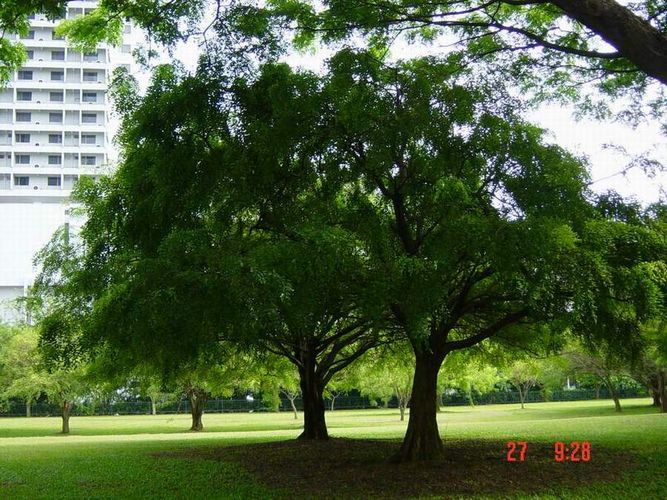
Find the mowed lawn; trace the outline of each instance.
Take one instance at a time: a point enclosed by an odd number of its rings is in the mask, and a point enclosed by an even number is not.
[[[291,440],[299,434],[301,422],[288,413],[204,414],[205,433],[189,433],[189,415],[71,417],[71,436],[58,435],[60,418],[0,418],[0,498],[292,498],[320,496],[312,488],[299,495],[300,480],[307,482],[308,463],[290,485],[258,475],[265,459],[268,467],[276,468],[273,449],[257,443]],[[522,410],[516,404],[469,407],[446,407],[438,418],[446,448],[457,454],[473,443],[483,443],[478,465],[493,464],[494,469],[484,469],[500,476],[509,471],[520,476],[515,493],[495,490],[488,476],[483,487],[475,489],[475,455],[468,453],[472,477],[461,478],[460,474],[450,480],[468,482],[464,489],[449,488],[446,465],[434,480],[443,482],[441,491],[436,483],[423,492],[416,488],[416,497],[615,498],[667,498],[667,416],[649,406],[650,399],[622,400],[623,412],[616,414],[609,400],[563,403],[532,403]],[[331,436],[360,440],[400,440],[407,424],[399,420],[397,410],[378,409],[326,412]],[[394,496],[365,482],[369,474],[394,476],[417,470],[414,465],[374,465],[373,474],[364,471],[364,461],[352,453],[359,474],[322,483],[321,498]],[[550,456],[554,441],[591,441],[592,457],[589,463],[556,464]],[[529,442],[525,463],[505,463],[506,444],[509,440]],[[398,441],[370,447],[379,450],[373,457],[366,450],[367,461],[382,461],[386,451],[398,446]],[[290,471],[290,461],[303,462],[311,455],[292,453],[278,466]],[[240,444],[246,452],[244,460],[237,459]],[[358,441],[338,440],[348,448]],[[280,469],[268,477],[281,477]],[[381,484],[383,477],[368,478]],[[341,453],[339,444],[331,453]],[[317,453],[327,453],[326,444]]]

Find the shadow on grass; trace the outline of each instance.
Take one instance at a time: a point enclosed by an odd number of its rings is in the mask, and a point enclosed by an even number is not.
[[[386,461],[401,443],[393,440],[360,440],[336,438],[325,442],[284,441],[219,448],[180,451],[153,454],[160,459],[169,458],[215,460],[240,464],[266,486],[283,491],[286,497],[309,498],[335,497],[342,498],[397,498],[435,496],[442,498],[481,495],[535,494],[556,488],[576,488],[600,481],[611,482],[619,479],[621,473],[634,465],[634,457],[616,450],[593,447],[591,462],[559,463],[554,460],[553,443],[530,443],[524,462],[507,462],[506,457],[506,442],[477,440],[450,441],[446,443],[446,456],[444,460],[411,464],[391,464]]]

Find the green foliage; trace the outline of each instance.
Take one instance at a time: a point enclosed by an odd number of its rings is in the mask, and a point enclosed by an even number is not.
[[[492,391],[497,383],[502,380],[497,368],[482,361],[479,356],[473,352],[469,353],[461,352],[448,356],[440,371],[439,380],[440,390],[445,389],[458,389],[464,393],[468,399],[470,405],[474,407],[474,396],[477,394],[482,395]]]
[[[2,345],[0,349],[0,399],[19,398],[25,401],[29,405],[50,387],[50,376],[46,370],[40,353],[38,349],[38,333],[29,327],[10,329],[2,327],[4,331],[9,333],[2,341]]]
[[[273,0],[260,12],[297,25],[297,45],[312,44],[317,38],[329,44],[361,37],[370,50],[381,41],[391,41],[403,35],[409,42],[429,44],[440,37],[446,39],[449,52],[458,52],[458,71],[474,70],[481,75],[495,71],[511,78],[538,101],[551,98],[567,101],[577,101],[592,112],[603,107],[609,115],[604,100],[594,93],[586,93],[584,84],[595,82],[598,90],[614,99],[629,94],[636,100],[648,104],[646,111],[636,106],[625,114],[636,120],[642,117],[642,112],[663,109],[662,97],[647,100],[645,90],[651,81],[645,71],[665,82],[664,70],[654,72],[630,45],[640,46],[641,29],[623,31],[627,44],[619,51],[600,49],[615,39],[614,22],[625,25],[631,22],[653,27],[655,39],[664,41],[667,10],[651,0],[631,3],[627,6],[634,21],[611,16],[601,25],[582,21],[587,15],[589,20],[606,12],[615,2],[575,6],[576,2],[522,2],[518,3],[461,1],[438,2],[391,0],[363,4],[352,0],[330,0],[320,4],[311,1]]]

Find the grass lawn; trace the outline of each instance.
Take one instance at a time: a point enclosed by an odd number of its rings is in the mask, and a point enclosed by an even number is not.
[[[0,498],[278,498],[331,497],[516,498],[667,498],[667,416],[649,406],[650,399],[622,400],[623,413],[615,414],[611,401],[527,404],[525,411],[514,405],[445,408],[438,417],[448,456],[444,462],[414,465],[392,465],[385,461],[404,433],[405,422],[399,422],[397,410],[360,410],[327,412],[330,435],[341,439],[311,445],[292,441],[302,425],[289,414],[204,414],[205,433],[189,433],[189,415],[71,417],[71,436],[58,435],[60,418],[0,418]],[[553,459],[553,441],[591,441],[592,457],[589,463],[556,463]],[[507,463],[505,459],[507,440],[529,442],[525,462]]]

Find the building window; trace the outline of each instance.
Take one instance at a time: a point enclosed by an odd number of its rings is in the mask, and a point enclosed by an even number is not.
[[[60,134],[49,134],[49,143],[52,144],[61,144],[62,142],[62,135]]]
[[[49,176],[47,179],[47,185],[50,186],[57,187],[61,186],[61,178],[58,176],[52,176],[54,177]]]
[[[20,101],[32,101],[32,92],[28,91],[17,91],[17,100]]]
[[[16,136],[16,142],[19,143],[29,143],[30,141],[30,134],[26,133],[17,133]]]
[[[50,75],[52,81],[63,81],[64,79],[64,71],[51,71]]]
[[[96,114],[92,113],[82,113],[82,123],[95,123],[97,122],[97,118]]]
[[[98,80],[98,76],[97,72],[93,72],[85,71],[83,73],[83,81],[88,82],[97,82]]]
[[[82,155],[81,157],[81,161],[82,165],[96,165],[96,157],[94,156],[90,156]]]
[[[49,122],[52,123],[62,123],[63,119],[62,113],[49,113]]]
[[[35,32],[34,30],[30,30],[27,35],[27,36],[21,38],[27,39],[29,39],[31,40],[35,38]]]
[[[54,92],[50,92],[50,101],[53,102],[63,102],[64,98],[64,96],[63,92],[60,92],[56,91]]]
[[[82,134],[81,137],[81,143],[84,144],[96,144],[96,137],[97,136],[93,135]]]
[[[29,70],[21,70],[19,71],[18,72],[18,80],[32,80],[33,78],[33,71]]]
[[[16,115],[16,121],[19,122],[30,122],[31,120],[31,113],[29,112],[17,112]]]
[[[130,54],[131,52],[131,46],[127,44],[126,45],[122,45],[121,50],[122,53]]]
[[[49,155],[48,158],[48,164],[51,165],[61,165],[62,162],[61,157],[60,155]]]
[[[31,60],[35,59],[34,58],[34,50],[26,50],[26,54],[28,59]]]
[[[17,186],[28,186],[29,184],[29,176],[15,176],[14,179],[14,185]]]
[[[97,93],[95,92],[83,92],[82,94],[82,98],[83,102],[88,103],[93,103],[97,102]]]
[[[51,60],[56,61],[64,61],[65,59],[65,53],[63,50],[59,50],[55,51],[55,50],[51,52]]]
[[[65,37],[58,35],[53,29],[52,34],[52,40],[63,40],[64,38]]]
[[[30,162],[30,155],[21,154],[17,154],[16,156],[15,154],[15,163],[18,164],[29,164]]]

